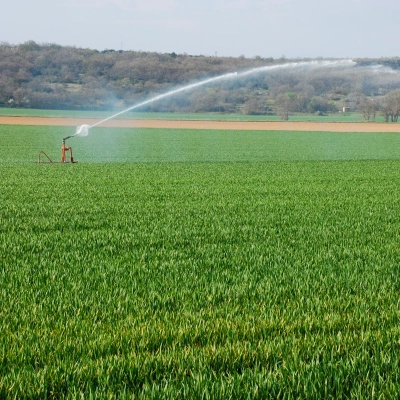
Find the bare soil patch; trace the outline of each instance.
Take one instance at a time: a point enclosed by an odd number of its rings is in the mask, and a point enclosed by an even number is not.
[[[247,130],[284,131],[310,131],[333,132],[400,132],[400,125],[396,124],[372,123],[331,123],[309,122],[262,122],[222,121],[164,120],[134,120],[112,119],[99,126],[108,127],[139,128],[191,129],[220,130]],[[0,125],[31,125],[54,126],[78,126],[84,124],[92,125],[101,120],[95,119],[61,118],[43,117],[16,117],[0,116]]]

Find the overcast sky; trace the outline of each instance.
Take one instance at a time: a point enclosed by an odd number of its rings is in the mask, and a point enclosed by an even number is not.
[[[31,40],[41,43],[53,43],[88,48],[102,49],[155,51],[163,53],[186,53],[192,55],[244,56],[281,57],[375,57],[400,55],[400,48],[398,44],[400,0],[10,0],[0,0],[0,41],[16,44]]]

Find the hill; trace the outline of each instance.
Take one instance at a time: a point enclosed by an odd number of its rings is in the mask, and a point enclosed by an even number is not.
[[[166,54],[136,51],[95,50],[49,44],[39,44],[33,41],[16,45],[0,43],[0,106],[47,109],[109,110],[130,106],[151,96],[188,83],[234,71],[242,71],[253,68],[278,65],[292,61],[305,61],[267,58],[219,57],[170,53]],[[219,83],[176,96],[147,106],[140,110],[176,112],[210,112],[256,114],[276,113],[286,120],[290,112],[316,112],[320,113],[335,112],[345,107],[363,112],[369,99],[375,99],[372,115],[380,108],[384,97],[389,93],[400,88],[400,80],[396,71],[400,63],[399,59],[358,59],[356,68],[349,70],[338,69],[315,71],[299,70],[291,72],[278,70]],[[380,74],[376,73],[376,65],[381,67]]]

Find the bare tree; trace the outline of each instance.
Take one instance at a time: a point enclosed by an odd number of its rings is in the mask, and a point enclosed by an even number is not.
[[[382,114],[384,117],[386,122],[389,122],[389,120],[392,122],[397,122],[400,114],[400,90],[390,91],[384,98],[381,110]]]
[[[289,113],[295,109],[297,101],[297,96],[296,94],[292,92],[287,92],[289,93],[284,93],[279,95],[276,99],[275,102],[275,106],[276,112],[281,118],[281,119],[286,121],[289,120]]]
[[[367,96],[362,96],[359,103],[358,108],[359,112],[361,112],[365,121],[370,121],[370,119],[375,120],[376,114],[376,108],[377,110],[376,104],[372,98],[368,98]]]

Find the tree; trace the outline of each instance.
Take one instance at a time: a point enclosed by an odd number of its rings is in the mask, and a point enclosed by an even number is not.
[[[307,108],[310,113],[317,113],[332,112],[336,112],[337,108],[334,103],[328,101],[322,97],[317,96],[312,98],[311,99],[308,104]]]
[[[373,99],[369,98],[365,96],[362,96],[360,100],[358,108],[359,112],[361,112],[365,121],[370,121],[370,119],[375,120],[376,112],[376,104]]]
[[[389,120],[392,122],[397,122],[400,114],[400,90],[396,90],[390,92],[384,97],[382,105],[381,112],[384,117],[386,122],[389,122]]]
[[[41,47],[40,46],[39,44],[32,40],[28,41],[27,41],[19,45],[19,50],[26,52],[29,51],[39,51]]]
[[[286,92],[288,93],[280,94],[276,99],[275,104],[276,112],[281,118],[281,119],[286,121],[289,120],[289,113],[295,109],[297,100],[297,96],[295,93],[291,92]]]
[[[315,92],[314,87],[304,82],[299,83],[294,89],[296,91],[297,97],[297,111],[304,113],[308,112],[307,111],[307,106],[311,98],[314,96]]]
[[[243,110],[244,114],[251,115],[260,115],[265,113],[265,110],[263,110],[263,106],[260,100],[256,98],[250,98],[250,99],[246,101],[243,107]]]

